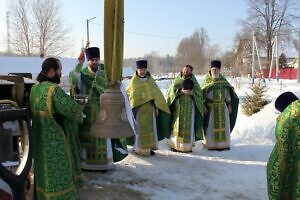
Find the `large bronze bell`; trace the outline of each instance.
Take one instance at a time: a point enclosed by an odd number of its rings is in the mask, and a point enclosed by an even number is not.
[[[97,117],[96,122],[92,125],[90,133],[92,135],[95,137],[104,138],[116,138],[129,137],[135,135],[131,127],[127,118],[125,107],[125,101],[120,89],[119,84],[118,86],[113,88],[106,89],[106,90],[100,97],[100,111]]]

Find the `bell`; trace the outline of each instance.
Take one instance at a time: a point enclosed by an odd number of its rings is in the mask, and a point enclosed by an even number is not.
[[[95,137],[104,138],[115,138],[130,137],[134,135],[134,133],[129,123],[126,112],[125,105],[125,101],[118,83],[118,87],[111,88],[107,89],[100,97],[100,111],[94,124],[92,125],[90,133],[92,135]]]

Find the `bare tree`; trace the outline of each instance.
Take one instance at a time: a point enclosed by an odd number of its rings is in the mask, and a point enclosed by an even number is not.
[[[12,18],[11,22],[13,31],[12,32],[12,40],[10,40],[13,47],[13,52],[14,50],[17,54],[30,56],[33,52],[32,53],[33,43],[33,39],[32,30],[30,26],[30,16],[28,15],[28,11],[30,6],[29,4],[29,0],[17,0],[12,2],[14,3],[9,6],[11,6],[11,10],[10,15],[11,13]]]
[[[163,72],[161,70],[162,67],[160,66],[161,64],[161,58],[158,53],[159,52],[153,51],[152,50],[149,54],[145,54],[145,58],[148,62],[148,66],[149,70],[153,73],[159,73]]]
[[[64,26],[62,17],[60,15],[61,6],[59,0],[33,0],[32,7],[33,14],[34,20],[34,24],[36,32],[36,35],[38,39],[37,46],[38,46],[40,55],[59,55],[63,53],[67,50],[68,46],[66,43],[68,35],[69,29]]]
[[[296,48],[295,49],[299,51],[299,40],[295,39],[294,39],[292,43],[294,44],[292,45]]]
[[[192,36],[185,38],[182,39],[179,44],[177,49],[176,62],[176,70],[180,70],[184,64],[189,64],[195,67],[195,73],[200,73],[204,72],[204,67],[206,59],[206,55],[205,54],[208,47],[209,39],[207,33],[207,32],[204,28],[200,28],[193,33]]]
[[[214,59],[219,59],[221,56],[221,47],[217,44],[213,44],[215,45],[208,45],[206,52],[207,62],[207,63],[211,63],[209,62]]]
[[[248,18],[244,21],[244,25],[249,27],[257,32],[257,38],[261,38],[266,51],[268,63],[270,64],[273,45],[273,41],[272,40],[277,33],[282,39],[289,40],[293,29],[293,22],[300,17],[296,15],[296,11],[299,7],[299,0],[248,0]]]
[[[17,52],[23,55],[33,55],[33,54],[42,56],[49,55],[59,55],[67,51],[70,45],[69,46],[68,34],[70,30],[69,28],[65,27],[63,23],[64,21],[60,14],[62,7],[59,0],[19,0],[15,1],[12,1],[12,7],[14,8],[14,12],[11,13],[14,19],[14,26],[16,27],[12,37],[17,38],[14,45]]]

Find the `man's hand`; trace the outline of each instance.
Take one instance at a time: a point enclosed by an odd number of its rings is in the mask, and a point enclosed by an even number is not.
[[[208,114],[208,110],[206,106],[204,106],[204,114],[207,115]]]
[[[232,111],[232,109],[231,104],[229,104],[227,105],[228,109],[228,112],[231,113]]]
[[[85,61],[84,49],[83,48],[78,58],[79,64],[83,65],[83,64]]]
[[[159,109],[155,108],[155,116],[157,117],[159,114]]]

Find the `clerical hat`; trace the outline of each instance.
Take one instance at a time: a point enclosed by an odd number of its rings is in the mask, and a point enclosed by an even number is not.
[[[147,60],[138,60],[137,59],[136,64],[137,69],[147,68]]]
[[[291,103],[296,100],[298,100],[298,98],[294,93],[290,92],[285,92],[280,95],[279,95],[275,101],[275,107],[277,110],[281,112]]]
[[[95,58],[100,58],[100,49],[97,47],[89,47],[91,48],[87,48],[86,51],[85,50],[87,60],[89,60]]]
[[[219,68],[220,70],[221,66],[221,63],[222,65],[221,61],[217,60],[213,60],[212,62],[211,60],[211,68],[214,67]]]
[[[182,84],[184,90],[193,90],[194,84],[194,82],[189,78],[187,79],[185,79]]]

